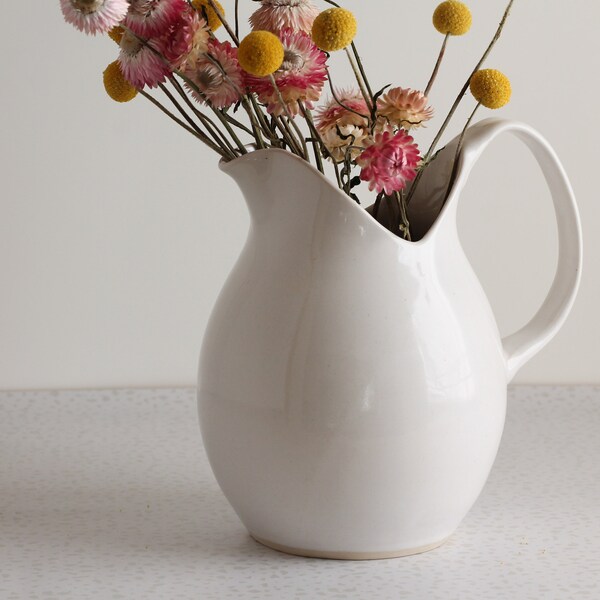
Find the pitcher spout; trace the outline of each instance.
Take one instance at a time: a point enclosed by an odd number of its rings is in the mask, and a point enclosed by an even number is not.
[[[268,232],[271,237],[276,230],[281,235],[288,236],[289,243],[314,240],[322,232],[328,232],[330,236],[365,238],[372,240],[387,239],[386,243],[408,243],[394,235],[371,217],[365,210],[307,162],[285,150],[271,148],[252,152],[227,163],[222,162],[219,168],[234,179],[244,195],[251,217],[254,232]]]

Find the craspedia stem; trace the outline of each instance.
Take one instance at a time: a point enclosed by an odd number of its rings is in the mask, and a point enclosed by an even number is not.
[[[444,36],[442,45],[434,68],[429,80],[423,93],[427,97],[438,74],[445,52],[448,40],[450,35],[449,33]]]
[[[412,185],[407,197],[407,206],[409,205],[414,195],[425,170],[428,162],[447,127],[469,87],[472,76],[478,71],[487,58],[496,43],[500,37],[510,13],[514,0],[510,0],[505,10],[495,34],[478,63],[463,86],[442,125],[435,137],[426,154],[423,158],[423,168],[420,169]]]

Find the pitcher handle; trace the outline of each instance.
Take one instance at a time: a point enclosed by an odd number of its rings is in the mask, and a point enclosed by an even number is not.
[[[565,171],[551,146],[537,131],[522,123],[498,119],[486,119],[468,129],[460,159],[460,169],[454,190],[460,190],[476,161],[491,142],[499,135],[506,132],[513,134],[526,144],[537,160],[545,177],[552,196],[558,228],[559,256],[555,276],[549,292],[540,309],[524,327],[502,340],[507,367],[508,381],[512,380],[518,370],[552,339],[563,325],[571,310],[580,284],[582,261],[582,236],[579,215],[573,191]]]

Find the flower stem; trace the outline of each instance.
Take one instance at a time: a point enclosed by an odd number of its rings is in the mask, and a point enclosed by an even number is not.
[[[215,0],[208,0],[209,5],[210,5],[225,28],[236,45],[239,46],[239,39],[235,32],[231,28],[222,12],[219,9],[214,1]]]
[[[160,88],[179,112],[189,124],[198,134],[205,135],[203,131],[198,126],[181,105],[164,84],[159,84]],[[234,158],[236,157],[235,153],[231,147],[225,146],[222,143],[217,137],[215,141],[230,158]]]
[[[351,46],[357,64],[363,80],[370,98],[373,109],[377,108],[376,106],[373,93],[368,79],[355,43],[352,41]]]
[[[236,151],[225,135],[222,133],[214,122],[195,107],[189,97],[177,81],[175,77],[171,76],[169,80],[175,89],[182,98],[189,108],[203,124],[207,130],[219,145],[223,145],[231,152],[233,156],[236,156]],[[243,155],[246,151],[240,143],[240,151]]]
[[[179,77],[196,93],[200,96],[207,106],[209,106],[219,120],[227,130],[236,144],[240,148],[240,152],[245,153],[245,146],[240,140],[230,124],[234,125],[250,135],[254,134],[244,125],[220,109],[215,108],[204,94],[195,83],[179,70],[175,70],[173,73]]]
[[[276,133],[269,125],[262,110],[260,108],[253,93],[248,93],[247,98],[249,99],[255,114],[258,118],[259,123],[262,131],[266,136],[269,140],[272,145],[278,146],[281,142],[277,136]]]
[[[139,90],[139,93],[153,104],[174,121],[187,131],[199,139],[209,147],[220,155],[223,159],[228,160],[230,159],[229,155],[224,152],[220,147],[215,144],[207,137],[203,134],[199,133],[194,129],[178,118],[166,108],[157,100],[152,96],[143,90]]]
[[[346,110],[355,114],[364,119],[368,121],[369,119],[369,115],[364,115],[348,106],[341,101],[338,96],[333,85],[331,75],[329,69],[326,67],[330,89],[333,97],[337,104]]]
[[[276,81],[272,73],[269,78],[273,86],[279,101],[289,122],[294,129],[299,139],[302,146],[304,157],[307,161],[309,160],[308,155],[308,151],[305,140],[304,135],[300,129],[290,113],[289,109],[282,96],[280,90]]]
[[[282,133],[291,151],[302,158],[303,156],[302,148],[298,142],[288,123],[284,120],[283,116],[275,116],[275,121],[278,127]]]
[[[331,155],[322,137],[315,124],[311,111],[305,107],[302,101],[297,101],[306,119],[312,134],[317,139],[321,149],[321,153],[323,156],[331,158],[335,173],[337,182],[339,187],[343,188],[338,165],[334,158]]]
[[[263,139],[261,133],[260,126],[249,102],[246,96],[242,96],[242,104],[248,116],[252,126],[253,132],[255,138],[259,149],[265,149],[266,147]]]
[[[451,175],[449,179],[447,188],[442,205],[442,208],[448,199],[451,190],[457,176],[459,159],[463,144],[464,139],[467,129],[468,129],[475,114],[481,105],[481,103],[477,103],[474,109],[467,120],[465,125],[460,135],[455,154]]]
[[[298,100],[298,104],[308,125],[312,135],[315,158],[319,171],[324,174],[324,170],[322,158],[322,154],[323,152],[327,153],[327,150],[319,133],[314,124],[311,113],[305,106],[301,100]]]
[[[399,221],[397,229],[402,233],[404,238],[408,241],[412,241],[410,230],[410,225],[407,212],[406,200],[404,194],[397,191],[395,194],[399,210]]]
[[[429,93],[437,76],[441,64],[444,56],[447,44],[450,34],[446,34],[443,41],[440,52],[437,59],[434,69],[428,82],[424,92],[423,92],[426,97]]]
[[[239,40],[239,0],[235,0],[235,35]]]
[[[370,112],[374,111],[373,110],[373,105],[371,99],[363,81],[361,74],[348,48],[344,48],[349,61],[362,94],[365,100],[367,106]]]

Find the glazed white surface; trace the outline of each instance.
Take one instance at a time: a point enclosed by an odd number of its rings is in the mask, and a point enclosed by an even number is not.
[[[507,422],[496,463],[480,498],[456,533],[444,546],[423,555],[373,562],[344,562],[292,557],[268,549],[251,540],[217,486],[206,459],[198,431],[194,389],[43,392],[0,392],[0,596],[3,600],[136,599],[221,600],[344,599],[479,600],[543,598],[547,600],[596,599],[600,594],[600,436],[600,387],[576,387],[519,387],[510,389]]]
[[[412,243],[392,235],[305,161],[280,149],[254,151],[220,167],[240,185],[252,218],[247,242],[215,305],[203,339],[198,378],[198,401],[201,430],[209,461],[222,490],[254,538],[304,556],[375,558],[412,554],[436,546],[452,535],[479,495],[497,453],[505,417],[506,386],[519,368],[555,336],[570,312],[580,281],[582,248],[578,213],[570,184],[550,145],[533,129],[522,123],[488,118],[466,131],[453,185],[447,193],[459,138],[454,139],[431,163],[413,200],[415,207],[428,206],[429,218],[415,208],[413,221],[426,232]],[[462,190],[475,163],[491,142],[504,133],[513,133],[529,146],[547,178],[559,225],[559,261],[553,285],[541,308],[524,328],[502,340],[491,307],[461,247],[456,227],[456,213]]]

